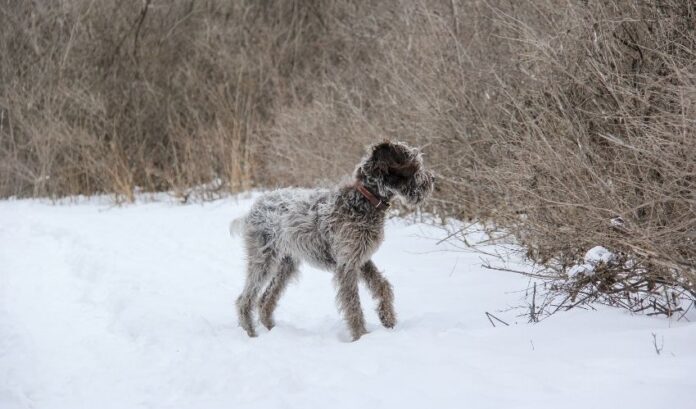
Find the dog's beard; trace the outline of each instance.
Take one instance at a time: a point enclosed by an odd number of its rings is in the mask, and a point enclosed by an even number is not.
[[[427,172],[417,172],[409,183],[400,191],[396,193],[403,198],[409,205],[415,206],[420,204],[428,198],[433,189],[433,177]]]

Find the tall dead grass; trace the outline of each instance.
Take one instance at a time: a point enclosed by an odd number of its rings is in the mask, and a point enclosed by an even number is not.
[[[253,2],[135,1],[115,2],[104,0],[61,0],[53,2],[3,2],[0,7],[0,115],[2,119],[0,153],[2,172],[0,196],[55,196],[107,192],[129,200],[137,189],[186,191],[190,186],[217,180],[224,190],[237,190],[249,187],[254,168],[252,159],[258,127],[269,117],[269,102],[279,94],[273,84],[288,57],[277,56],[269,41],[276,33],[249,29],[265,19],[264,9]]]
[[[382,1],[162,1],[61,0],[53,2],[1,2],[0,12],[0,196],[53,196],[107,192],[129,200],[137,190],[173,190],[186,199],[194,186],[204,186],[207,195],[259,186],[300,185],[333,182],[350,171],[365,144],[380,138],[403,139],[422,146],[441,183],[429,210],[444,216],[482,220],[492,232],[506,231],[527,249],[527,256],[544,268],[537,275],[548,282],[557,307],[598,300],[638,310],[649,304],[668,315],[686,307],[674,299],[696,300],[696,65],[696,6],[679,0],[543,0],[525,3],[512,0]],[[570,278],[567,270],[582,261],[585,251],[599,244],[612,250],[617,258],[595,275]]]

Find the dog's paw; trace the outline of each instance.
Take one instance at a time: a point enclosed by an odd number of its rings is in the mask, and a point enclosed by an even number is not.
[[[351,342],[354,342],[359,340],[362,336],[367,334],[370,333],[366,330],[364,330],[359,333],[353,333]]]
[[[391,329],[395,326],[397,321],[396,319],[396,315],[391,308],[379,308],[378,315],[380,320],[384,327]]]
[[[270,317],[262,317],[260,320],[263,326],[269,330],[270,331],[275,325],[274,320]]]
[[[368,334],[368,332],[366,328],[364,323],[359,323],[361,324],[356,324],[356,325],[349,328],[351,335],[352,341],[356,341],[362,337],[363,335]]]

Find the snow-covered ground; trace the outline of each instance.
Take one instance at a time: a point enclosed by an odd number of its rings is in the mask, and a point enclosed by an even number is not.
[[[336,310],[331,275],[302,265],[301,279],[289,288],[276,313],[277,327],[250,340],[237,325],[233,303],[244,281],[243,254],[239,237],[229,238],[228,223],[251,206],[248,197],[181,206],[167,201],[114,207],[99,199],[56,205],[40,201],[0,201],[0,408],[373,408],[693,408],[696,385],[696,324],[628,314],[609,309],[560,313],[538,324],[527,324],[518,308],[527,279],[513,274],[482,269],[480,255],[453,250],[437,242],[445,233],[436,228],[395,219],[388,222],[386,241],[374,259],[394,285],[399,323],[393,331],[381,328],[368,293],[361,293],[370,333],[353,344]],[[493,327],[484,313],[489,311],[512,325]],[[653,332],[662,353],[654,351]]]

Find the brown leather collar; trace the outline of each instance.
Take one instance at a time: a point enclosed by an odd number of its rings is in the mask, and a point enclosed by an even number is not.
[[[387,209],[390,207],[389,201],[381,198],[377,197],[365,187],[361,181],[356,181],[354,185],[357,190],[378,210]]]

